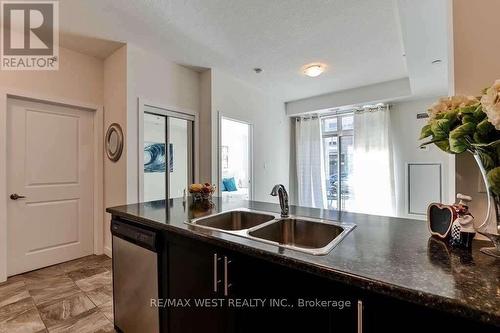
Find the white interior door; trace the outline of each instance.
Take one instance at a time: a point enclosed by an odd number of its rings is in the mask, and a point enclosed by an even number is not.
[[[7,134],[8,142],[8,193],[10,197],[8,205],[8,275],[13,275],[91,254],[93,249],[93,112],[46,104],[14,99],[9,99],[7,116],[8,124]]]

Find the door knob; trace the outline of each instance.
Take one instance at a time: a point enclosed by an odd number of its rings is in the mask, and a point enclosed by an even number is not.
[[[19,195],[16,193],[12,194],[10,196],[11,201],[12,200],[16,200],[26,198],[25,196]]]

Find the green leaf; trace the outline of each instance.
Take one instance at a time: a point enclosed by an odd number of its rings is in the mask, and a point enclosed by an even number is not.
[[[433,138],[432,140],[425,142],[420,145],[420,147],[423,147],[430,144],[434,144],[439,148],[445,152],[450,153],[451,153],[450,150],[449,140],[445,139]]]
[[[462,117],[462,122],[463,124],[470,123],[477,123],[476,119],[474,118],[475,117],[469,114],[467,114]]]
[[[419,140],[421,140],[426,138],[432,135],[433,133],[431,129],[431,125],[429,124],[427,125],[426,125],[422,128]]]
[[[458,109],[461,115],[462,114],[473,114],[477,107],[477,105],[471,105],[473,106],[469,106],[463,107]]]
[[[451,131],[449,135],[450,139],[457,139],[462,138],[466,135],[473,134],[476,127],[476,124],[472,122],[469,122],[457,127]]]
[[[477,131],[482,137],[486,137],[493,129],[494,131],[494,126],[487,120],[489,119],[483,119],[477,126]]]
[[[437,119],[439,120],[434,120],[431,124],[431,129],[433,133],[435,138],[439,139],[443,139],[447,138],[450,130],[450,121],[447,119]]]
[[[472,144],[475,145],[480,144],[487,143],[488,140],[482,136],[476,131],[473,135],[473,138],[476,143],[477,144]]]
[[[498,147],[500,144],[500,139],[492,142],[486,143],[473,143],[472,145],[475,147],[487,148],[494,147]]]
[[[456,110],[451,110],[445,113],[444,114],[443,119],[445,119],[449,120],[450,124],[454,123],[458,118],[459,112],[460,109],[454,109]]]
[[[491,170],[487,173],[487,179],[489,184],[488,184],[490,188],[496,195],[500,195],[500,167],[496,167]]]
[[[478,122],[479,122],[486,118],[486,112],[485,114],[480,104],[476,109],[473,114],[474,119]]]
[[[451,153],[450,149],[450,145],[448,140],[442,140],[434,142],[436,146],[442,150],[443,151],[447,153]]]
[[[431,144],[435,144],[439,142],[446,142],[447,144],[448,140],[447,139],[433,138],[432,140],[425,142],[421,144],[420,143],[420,147],[421,147]]]
[[[485,169],[488,170],[489,170],[495,167],[495,162],[491,155],[483,152],[478,153],[478,154]]]
[[[454,153],[457,154],[463,153],[463,152],[467,150],[468,146],[465,140],[464,140],[460,138],[451,138],[450,136],[449,143],[449,150]]]

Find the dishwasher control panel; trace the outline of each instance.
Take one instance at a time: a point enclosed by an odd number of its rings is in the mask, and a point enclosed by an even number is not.
[[[118,220],[113,219],[111,225],[111,229],[112,235],[123,239],[136,244],[140,246],[156,252],[158,251],[158,246],[157,233],[153,231],[141,228],[136,227]]]

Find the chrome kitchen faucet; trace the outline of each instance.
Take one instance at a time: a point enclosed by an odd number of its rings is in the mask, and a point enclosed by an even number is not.
[[[281,209],[281,217],[285,217],[283,218],[289,217],[289,211],[288,194],[283,184],[278,184],[273,187],[273,188],[270,194],[273,196],[278,196],[279,198],[280,205]]]

